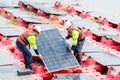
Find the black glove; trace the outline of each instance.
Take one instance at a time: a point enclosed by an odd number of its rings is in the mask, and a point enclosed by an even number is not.
[[[74,51],[76,49],[76,45],[72,45],[72,50]]]
[[[39,50],[35,49],[34,50],[37,56],[38,55],[39,55],[38,51]]]
[[[69,39],[70,37],[71,36],[66,36],[66,39]]]

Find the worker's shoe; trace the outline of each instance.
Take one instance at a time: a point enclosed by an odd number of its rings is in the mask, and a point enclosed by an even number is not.
[[[17,74],[18,76],[22,76],[26,75],[35,74],[33,73],[35,72],[30,69],[26,69],[22,70],[19,70],[21,71],[17,70]]]

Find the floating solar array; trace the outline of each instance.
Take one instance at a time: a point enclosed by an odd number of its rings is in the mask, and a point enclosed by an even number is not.
[[[42,31],[40,35],[38,36],[37,41],[37,45],[39,53],[41,53],[43,61],[47,68],[48,72],[51,72],[65,69],[70,68],[71,68],[79,66],[79,64],[74,56],[70,51],[67,46],[66,42],[63,40],[61,35],[57,29],[55,28],[54,28],[49,25],[48,31],[47,28],[45,27],[39,26],[43,29],[44,28],[46,28],[46,29]],[[51,29],[49,28],[51,27]]]
[[[85,74],[56,74],[54,75],[58,78],[60,78],[60,80],[95,80],[95,79]]]

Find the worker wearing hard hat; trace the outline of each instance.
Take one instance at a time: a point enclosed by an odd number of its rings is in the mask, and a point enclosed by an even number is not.
[[[73,22],[71,22],[67,20],[66,20],[64,24],[64,28],[67,30],[68,34],[66,37],[66,39],[72,38],[72,45],[71,50],[73,50],[75,56],[79,63],[81,64],[81,54],[82,56],[81,50],[85,40],[85,38],[80,30],[74,27],[75,26],[71,23]]]
[[[41,28],[38,26],[34,26],[33,30],[29,30],[23,33],[22,35],[18,36],[17,40],[16,41],[16,45],[19,50],[23,53],[24,57],[25,68],[28,69],[32,69],[32,65],[31,65],[33,61],[32,60],[32,55],[28,48],[27,49],[27,45],[29,48],[31,46],[34,51],[35,51],[36,55],[39,55],[36,44],[36,38],[41,31]]]

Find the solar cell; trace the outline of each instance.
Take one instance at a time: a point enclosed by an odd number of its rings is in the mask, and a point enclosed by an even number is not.
[[[56,74],[54,75],[58,78],[60,78],[60,80],[95,80],[95,79],[91,77],[86,74]]]
[[[79,65],[76,59],[72,53],[70,51],[67,46],[67,43],[63,40],[61,35],[57,29],[55,28],[53,29],[45,30],[41,32],[42,33],[38,36],[37,41],[37,43],[38,51],[41,53],[43,61],[45,64],[49,72],[57,71],[60,70],[68,68],[70,68],[74,67],[79,66]]]

